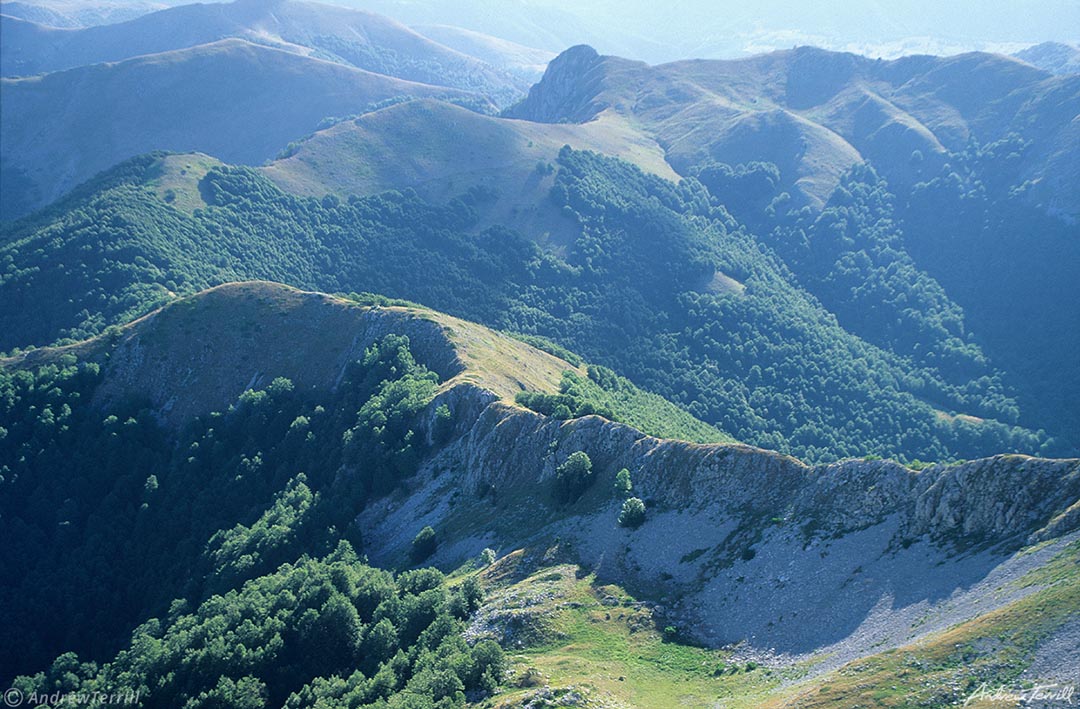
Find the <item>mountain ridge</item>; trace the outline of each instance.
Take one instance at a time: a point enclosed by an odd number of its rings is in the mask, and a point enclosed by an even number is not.
[[[1074,74],[1080,72],[1080,48],[1059,42],[1044,42],[1032,46],[1013,54],[1013,56],[1044,70],[1056,74]]]
[[[515,337],[415,304],[371,295],[341,296],[303,290],[268,281],[227,282],[184,298],[172,298],[168,304],[96,338],[56,347],[34,349],[0,359],[0,366],[26,368],[47,366],[72,353],[83,361],[101,363],[106,373],[92,403],[105,409],[138,398],[154,411],[156,420],[174,432],[194,418],[222,410],[246,390],[267,386],[275,376],[287,376],[299,389],[334,390],[340,386],[350,362],[361,359],[368,348],[390,334],[406,336],[415,355],[441,379],[440,392],[463,386],[485,392],[481,398],[513,406],[520,393],[559,395],[567,373],[587,379],[590,375],[575,355],[573,363]],[[255,347],[251,342],[269,337],[260,333],[276,316],[289,324],[275,323],[278,332],[288,332],[287,343]],[[664,415],[677,427],[693,418],[663,401]],[[317,342],[321,358],[313,362],[306,351]],[[169,386],[177,379],[184,381],[184,397]],[[701,424],[713,439],[724,438],[718,431]],[[628,408],[610,414],[635,418]],[[204,340],[191,341],[190,332],[200,331]]]
[[[908,498],[910,522],[901,526],[904,534],[963,542],[1009,541],[1025,530],[1027,545],[1066,534],[1080,526],[1070,503],[1080,501],[1080,459],[1048,459],[1005,454],[968,462],[932,465],[916,471],[892,461],[849,460],[819,465],[744,444],[700,444],[652,437],[624,424],[589,415],[562,422],[525,409],[512,400],[520,390],[556,393],[561,372],[584,370],[556,356],[473,323],[414,305],[372,304],[262,281],[231,282],[179,299],[108,334],[70,345],[34,349],[0,361],[5,368],[37,368],[72,353],[87,361],[105,361],[103,388],[93,405],[106,408],[157,388],[147,399],[163,423],[176,430],[186,421],[219,409],[247,389],[269,385],[268,364],[302,388],[331,389],[340,384],[342,367],[389,333],[406,335],[417,358],[442,379],[435,401],[444,396],[459,399],[475,416],[461,425],[478,427],[475,437],[496,437],[502,442],[475,444],[465,486],[487,477],[524,476],[521,460],[537,458],[541,480],[554,475],[553,455],[506,454],[517,446],[540,449],[527,439],[560,428],[560,447],[603,450],[607,444],[581,444],[580,438],[612,436],[624,448],[649,479],[664,469],[679,479],[666,494],[677,495],[701,485],[720,485],[723,489],[694,493],[672,508],[687,509],[691,500],[707,507],[722,499],[725,510],[750,510],[764,503],[769,509],[806,519],[811,508],[828,507],[820,533],[856,531],[887,517],[898,500]],[[303,363],[309,352],[290,362],[264,344],[288,329],[289,348],[304,343],[332,360],[310,370]],[[750,485],[756,463],[736,463],[722,475],[729,454],[762,461],[779,478],[762,486]],[[174,406],[179,386],[188,390],[202,368],[213,378],[183,409]],[[205,340],[186,352],[178,345],[197,323],[211,323]],[[1038,466],[1047,464],[1062,475],[1062,485],[1047,487]],[[671,456],[696,459],[694,464],[672,464]],[[244,370],[230,371],[230,361],[244,361]],[[1001,477],[1002,464],[1012,469],[1014,477]],[[626,467],[617,455],[607,467]],[[1036,485],[1042,494],[1016,490]],[[483,449],[486,460],[475,459],[475,451]],[[288,315],[288,325],[270,324]],[[257,352],[263,362],[247,361]],[[311,341],[320,332],[325,342]],[[1009,498],[1010,508],[997,504]]]
[[[806,46],[733,60],[684,60],[652,66],[577,44],[557,55],[476,32],[479,10],[511,30],[552,15],[529,0],[462,2],[452,24],[407,26],[366,10],[387,5],[435,16],[444,9],[425,0],[343,0],[365,11],[298,0],[243,0],[160,9],[118,24],[81,27],[80,0],[0,4],[0,169],[0,499],[0,681],[7,704],[128,697],[146,707],[477,709],[726,707],[737,709],[991,705],[990,690],[1026,705],[1029,688],[1072,690],[1080,668],[1080,335],[1080,200],[1080,74],[1069,74],[1070,48],[1039,45],[1014,58],[985,52],[882,60]],[[578,9],[528,43],[543,46],[617,6]],[[648,9],[656,23],[686,21],[689,7]]]

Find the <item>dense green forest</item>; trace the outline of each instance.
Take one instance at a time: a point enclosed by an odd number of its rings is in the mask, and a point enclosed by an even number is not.
[[[430,445],[447,432],[422,428],[420,415],[434,395],[438,377],[414,360],[406,336],[387,335],[351,366],[336,393],[301,393],[281,377],[262,390],[244,392],[228,410],[198,418],[179,433],[164,429],[141,401],[126,401],[104,411],[89,401],[101,378],[101,355],[79,361],[72,353],[34,369],[0,370],[0,533],[6,541],[0,553],[7,580],[0,592],[6,620],[0,632],[1,679],[42,668],[63,652],[47,673],[17,682],[28,694],[108,688],[142,691],[147,706],[228,705],[228,696],[248,695],[278,707],[295,692],[300,706],[331,695],[362,705],[402,693],[435,699],[438,706],[460,706],[464,691],[490,691],[501,676],[498,646],[462,644],[461,621],[476,608],[481,592],[473,579],[449,589],[435,570],[392,573],[366,567],[353,551],[364,543],[353,519],[369,498],[386,493],[411,474]],[[116,659],[101,665],[79,663],[76,656]]]
[[[163,618],[147,620],[132,632],[129,645],[107,663],[81,662],[75,653],[60,654],[43,673],[16,678],[12,685],[26,698],[58,696],[117,697],[110,706],[258,708],[262,707],[365,706],[437,709],[465,706],[466,691],[476,698],[497,688],[507,668],[502,649],[492,640],[483,640],[470,647],[462,637],[463,619],[476,609],[482,593],[473,578],[450,591],[441,572],[422,568],[395,575],[363,564],[344,540],[331,554],[317,560],[305,556],[220,595],[213,595],[194,608],[177,599]]]
[[[921,266],[942,283],[965,310],[969,327],[980,334],[984,349],[998,366],[1011,374],[1020,408],[1036,426],[1074,434],[1072,453],[1076,452],[1075,432],[1080,431],[1080,409],[1075,403],[1080,393],[1080,369],[1075,366],[1080,344],[1080,323],[1076,304],[1080,302],[1080,280],[1075,269],[1080,262],[1080,228],[1050,214],[1050,205],[1031,204],[1024,194],[1034,186],[1019,175],[1019,156],[1034,147],[1012,136],[985,146],[973,143],[963,150],[952,154],[948,163],[909,190],[897,193],[907,249]]]
[[[1065,433],[1075,451],[1080,412],[1073,403],[1080,392],[1080,374],[1073,365],[1080,340],[1075,304],[1080,297],[1075,269],[1080,260],[1080,240],[1077,227],[1048,214],[1045,205],[1033,204],[1025,195],[1034,186],[1021,178],[1020,163],[1032,146],[1014,135],[984,146],[973,141],[934,169],[920,170],[919,179],[893,189],[868,166],[857,167],[843,179],[823,210],[786,211],[788,196],[779,190],[779,170],[769,162],[740,165],[711,164],[695,172],[718,200],[753,227],[815,297],[838,318],[843,327],[866,340],[936,370],[955,381],[992,377],[995,390],[1009,390],[1019,408],[995,414],[1000,420],[1016,421],[1021,413],[1030,426]],[[916,152],[910,160],[920,166],[924,159]]]
[[[850,174],[826,211],[812,220],[804,213],[781,214],[771,248],[731,215],[702,182],[691,178],[675,185],[614,159],[565,148],[550,198],[581,226],[579,236],[561,256],[504,227],[476,229],[478,211],[492,195],[476,189],[442,206],[427,203],[412,192],[322,200],[287,195],[247,168],[213,168],[198,186],[208,206],[189,215],[165,205],[144,182],[159,158],[147,155],[112,170],[48,210],[7,228],[0,251],[0,295],[13,306],[0,313],[3,348],[88,336],[135,317],[173,296],[230,280],[261,278],[328,291],[369,291],[406,298],[507,331],[545,336],[688,408],[692,414],[743,441],[820,461],[871,454],[928,460],[966,458],[1006,451],[1055,453],[1069,451],[1068,429],[1051,428],[1059,440],[1017,426],[1029,420],[964,326],[963,313],[935,281],[898,250],[892,198],[875,174],[863,169]],[[805,256],[807,241],[823,242],[812,260]]]

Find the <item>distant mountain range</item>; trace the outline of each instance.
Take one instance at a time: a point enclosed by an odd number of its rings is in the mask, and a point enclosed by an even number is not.
[[[54,28],[66,28],[70,29],[115,23],[133,19],[152,12],[183,3],[176,0],[161,2],[153,0],[95,0],[91,2],[60,0],[53,2],[46,2],[15,0],[4,0],[0,5],[0,14],[6,15]]]
[[[630,0],[592,0],[586,3],[563,0],[460,0],[450,3],[433,0],[337,0],[343,4],[373,10],[399,19],[411,25],[451,24],[554,51],[585,42],[602,52],[658,64],[690,58],[733,58],[809,44],[836,51],[852,51],[872,57],[894,58],[914,54],[953,54],[975,50],[1007,52],[1041,38],[1076,44],[1080,25],[1080,7],[1070,0],[1035,0],[990,6],[971,0],[958,0],[948,3],[912,2],[892,3],[827,0],[813,4],[795,5],[786,0],[763,0],[753,3],[718,3],[713,0],[685,0],[672,4]]]
[[[562,54],[526,99],[505,114],[540,122],[586,122],[604,113],[640,132],[678,173],[687,175],[711,159],[732,164],[764,159],[779,166],[783,187],[797,203],[821,207],[848,168],[869,159],[894,186],[911,185],[934,173],[970,141],[988,144],[1014,134],[1027,143],[1016,177],[1028,200],[1072,220],[1080,213],[1080,200],[1072,188],[1080,178],[1077,127],[1072,119],[1080,110],[1080,76],[1050,76],[1025,64],[995,55],[973,54],[950,58],[913,57],[891,63],[806,48],[735,61],[687,62],[651,67],[578,48]],[[268,15],[267,5],[246,0],[226,5],[187,6],[150,14],[131,22],[74,31],[50,29],[5,17],[4,73],[81,65],[234,37],[313,59],[322,59],[413,82],[409,85],[370,81],[356,100],[331,107],[312,101],[302,121],[276,121],[273,135],[241,136],[245,122],[236,114],[229,125],[218,121],[213,133],[234,147],[220,156],[232,162],[261,162],[277,152],[271,147],[246,152],[242,146],[253,140],[278,148],[314,130],[320,119],[356,113],[396,93],[405,96],[450,95],[416,83],[468,91],[488,97],[472,101],[472,107],[483,111],[487,100],[504,103],[533,78],[548,54],[455,28],[433,27],[424,30],[460,51],[435,43],[402,26],[371,14],[288,0]],[[74,96],[65,88],[84,81],[109,82],[118,94],[135,95],[131,66],[124,65],[54,80],[9,83],[14,108],[4,108],[6,184],[2,196],[7,219],[46,203],[98,170],[137,153],[135,146],[220,153],[216,144],[185,133],[186,121],[171,121],[168,135],[158,135],[152,127],[137,130],[146,140],[102,140],[83,134],[63,116],[50,105],[62,100],[73,116],[98,117],[101,107],[79,102],[104,95],[96,86]],[[206,79],[173,67],[170,82],[197,81],[200,89],[184,100],[195,118],[212,97]],[[64,160],[39,161],[41,130],[57,131],[56,144],[71,152]],[[257,65],[267,74],[251,85],[274,86],[281,59]],[[142,102],[142,110],[173,116],[167,95]],[[223,74],[230,55],[219,47],[211,51]],[[161,71],[175,63],[163,59],[143,64]],[[34,129],[28,135],[19,125],[24,111]],[[140,78],[156,86],[167,85],[145,73]],[[248,62],[236,75],[248,75],[257,70]],[[262,100],[270,108],[275,98],[267,92]],[[24,97],[32,93],[36,99],[23,109]],[[79,152],[100,156],[87,161]],[[206,105],[208,116],[220,108]]]
[[[1080,73],[1080,51],[1077,47],[1057,42],[1044,42],[1016,53],[1013,56],[1051,73],[1059,75],[1075,74]]]
[[[1006,57],[978,53],[945,58],[913,57],[887,62],[806,47],[742,60],[679,62],[655,67],[597,54],[589,47],[578,47],[561,54],[526,100],[510,109],[507,116],[546,122],[586,122],[606,112],[623,117],[640,126],[664,147],[669,163],[683,175],[710,160],[736,164],[762,159],[779,166],[784,187],[798,202],[820,206],[836,186],[839,176],[853,165],[868,159],[895,186],[912,184],[945,164],[948,152],[961,150],[971,141],[986,145],[1014,133],[1029,144],[1019,168],[1019,179],[1032,185],[1029,196],[1051,211],[1080,217],[1080,196],[1074,188],[1080,179],[1080,136],[1074,117],[1080,113],[1080,76],[1053,76]]]
[[[239,38],[407,80],[482,92],[505,103],[521,90],[515,79],[490,65],[429,40],[394,21],[378,15],[334,6],[293,0],[240,0],[230,3],[184,5],[155,12],[121,23],[69,30],[49,28],[8,17],[3,18],[4,45],[0,53],[0,65],[5,76],[35,74],[191,47],[228,38]]]
[[[463,51],[433,41],[385,17],[339,7],[287,0],[272,3],[244,0],[229,4],[188,5],[150,13],[126,22],[78,29],[59,29],[0,14],[4,41],[0,51],[5,101],[0,109],[3,155],[0,212],[7,221],[51,201],[95,173],[140,152],[159,149],[209,152],[232,162],[258,164],[274,156],[290,142],[313,132],[323,119],[358,114],[385,100],[431,96],[452,99],[486,113],[519,98],[542,72],[549,54],[477,34],[445,28],[429,28]]]
[[[99,64],[23,79],[2,79],[4,99],[0,112],[0,148],[3,152],[3,209],[10,218],[56,199],[69,189],[124,158],[159,149],[204,151],[233,162],[258,164],[275,156],[288,142],[315,130],[323,118],[361,113],[380,102],[402,96],[435,96],[484,104],[485,98],[446,88],[414,83],[237,39],[228,40],[106,64]]]
[[[796,7],[783,0],[767,0],[749,5],[727,3],[719,6],[709,0],[685,0],[672,7],[636,0],[594,0],[586,4],[565,0],[457,0],[451,3],[428,0],[334,0],[333,4],[380,13],[417,29],[440,24],[554,52],[585,42],[605,53],[658,63],[690,58],[733,58],[809,44],[836,51],[850,51],[872,57],[894,58],[916,54],[951,55],[970,51],[1013,52],[1039,38],[1077,45],[1080,10],[1071,0],[1034,0],[989,8],[972,0],[941,4],[912,3],[884,5],[843,0],[829,0],[827,5]],[[54,27],[72,28],[120,22],[180,3],[175,0],[8,0],[0,4],[0,12]]]

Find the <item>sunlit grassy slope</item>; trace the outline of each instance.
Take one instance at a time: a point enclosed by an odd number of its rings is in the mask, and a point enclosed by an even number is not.
[[[442,202],[479,187],[489,198],[482,201],[483,215],[479,228],[494,224],[513,224],[515,229],[541,241],[552,238],[558,242],[573,238],[576,226],[547,197],[554,180],[554,162],[563,145],[619,156],[648,172],[673,180],[679,178],[667,163],[660,145],[638,131],[628,120],[612,115],[585,125],[553,125],[484,116],[447,103],[429,100],[409,101],[346,121],[317,133],[297,146],[290,157],[275,161],[263,169],[264,174],[288,192],[316,196],[335,194],[341,197],[412,188],[431,201]]]
[[[793,671],[777,671],[733,659],[731,651],[701,649],[679,641],[649,604],[638,602],[618,586],[599,584],[594,575],[572,564],[555,564],[524,572],[527,554],[517,550],[480,574],[492,592],[471,629],[479,638],[486,633],[510,633],[501,637],[519,648],[510,651],[513,664],[511,688],[479,705],[507,709],[550,695],[555,706],[560,697],[578,694],[584,706],[622,706],[660,709],[675,706],[705,707],[722,700],[727,707],[755,707]],[[551,559],[560,557],[557,547],[547,551]]]
[[[662,616],[664,608],[637,601],[616,585],[600,585],[592,573],[577,566],[558,563],[559,548],[548,549],[542,562],[522,551],[513,552],[479,574],[490,590],[489,600],[471,629],[479,637],[492,634],[519,645],[513,657],[513,685],[503,694],[479,705],[506,709],[546,697],[554,703],[562,696],[578,695],[582,706],[673,707],[866,707],[1017,706],[1016,702],[978,695],[979,687],[1005,688],[1015,693],[1035,685],[1025,674],[1040,644],[1080,614],[1080,542],[1073,542],[1049,562],[1014,584],[1039,589],[1022,599],[909,645],[861,659],[824,675],[814,673],[812,661],[777,667],[762,666],[733,650],[711,650],[685,644]]]

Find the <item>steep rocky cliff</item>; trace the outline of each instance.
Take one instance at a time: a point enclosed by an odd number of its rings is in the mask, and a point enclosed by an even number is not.
[[[661,604],[660,614],[689,634],[713,646],[745,642],[746,651],[813,660],[822,671],[885,647],[893,647],[1016,601],[1032,590],[1009,586],[1016,578],[1046,562],[1077,534],[1080,462],[1006,455],[954,465],[935,465],[917,472],[890,461],[852,460],[813,468],[789,457],[741,445],[698,445],[649,437],[631,428],[593,416],[561,422],[510,406],[478,388],[462,385],[444,393],[440,400],[453,410],[459,435],[429,461],[407,490],[361,514],[368,554],[377,562],[394,563],[420,526],[431,524],[443,539],[436,560],[450,568],[490,547],[504,552],[519,548],[545,549],[555,540],[584,566]],[[597,479],[579,500],[568,505],[557,503],[552,491],[556,467],[579,449],[590,455]],[[647,521],[634,531],[617,524],[620,501],[611,491],[615,472],[624,467],[631,471],[635,494],[647,502]],[[1044,539],[1053,541],[1034,552],[1017,551]]]

